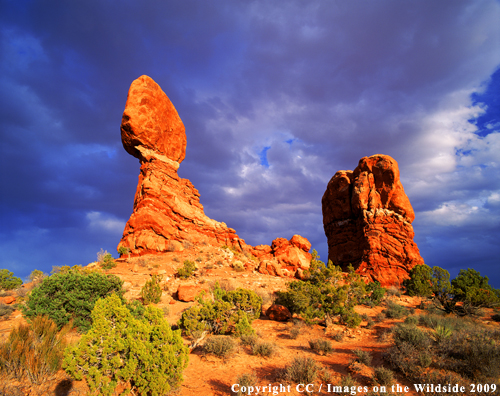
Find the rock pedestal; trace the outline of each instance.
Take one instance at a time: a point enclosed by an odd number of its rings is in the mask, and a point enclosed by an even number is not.
[[[149,76],[140,76],[130,87],[121,126],[121,134],[123,146],[128,153],[139,159],[141,165],[138,185],[135,196],[133,212],[125,227],[123,235],[118,247],[129,247],[132,255],[179,250],[179,245],[204,242],[214,246],[235,246],[241,249],[245,249],[245,243],[235,232],[224,223],[213,220],[207,217],[199,200],[199,193],[189,180],[180,178],[176,172],[185,156],[186,146],[185,128],[174,106],[158,85]]]

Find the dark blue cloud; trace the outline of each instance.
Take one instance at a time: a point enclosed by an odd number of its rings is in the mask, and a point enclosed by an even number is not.
[[[200,192],[206,214],[233,227],[250,244],[270,243],[276,237],[306,236],[325,260],[327,256],[320,202],[328,181],[338,169],[353,169],[361,157],[378,153],[390,154],[399,162],[403,183],[417,214],[415,225],[416,239],[426,262],[456,271],[470,265],[487,275],[500,287],[497,256],[500,217],[499,132],[499,3],[488,0],[468,4],[457,2],[383,2],[353,1],[346,3],[288,1],[282,4],[259,1],[180,2],[22,1],[0,1],[0,164],[2,168],[0,214],[1,265],[24,277],[34,268],[50,271],[52,265],[89,263],[101,248],[114,252],[132,208],[140,163],[121,148],[119,127],[129,85],[136,78],[145,73],[157,81],[175,105],[187,129],[187,152],[178,174],[191,180]]]

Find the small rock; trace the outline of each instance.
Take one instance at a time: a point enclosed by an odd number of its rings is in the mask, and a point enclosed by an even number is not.
[[[196,295],[202,290],[198,287],[193,285],[179,285],[177,292],[178,301],[179,300],[185,302],[195,301],[195,299]]]
[[[0,298],[0,302],[1,301],[5,304],[13,304],[11,303],[15,302],[15,297],[11,296],[5,296],[7,297]]]
[[[284,306],[277,304],[275,304],[268,308],[266,312],[266,316],[270,318],[271,320],[280,321],[288,321],[292,316],[289,310]]]

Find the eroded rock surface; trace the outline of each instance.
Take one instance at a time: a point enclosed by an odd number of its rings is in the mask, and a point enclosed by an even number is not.
[[[370,280],[378,281],[384,286],[401,284],[413,267],[424,262],[414,241],[414,232],[411,224],[415,217],[413,209],[400,181],[398,163],[390,156],[380,154],[362,158],[354,171],[338,171],[329,182],[322,199],[323,221],[329,249],[328,259],[345,270],[351,263],[358,273]]]
[[[216,246],[226,245],[245,249],[245,243],[236,233],[224,223],[213,220],[207,217],[199,200],[199,193],[189,180],[180,178],[176,172],[185,156],[186,148],[186,137],[184,125],[172,103],[158,85],[149,76],[140,76],[130,87],[121,126],[122,143],[126,151],[140,160],[141,165],[138,185],[135,196],[133,212],[127,223],[119,246],[130,247],[132,255],[179,250],[183,244],[206,243]]]

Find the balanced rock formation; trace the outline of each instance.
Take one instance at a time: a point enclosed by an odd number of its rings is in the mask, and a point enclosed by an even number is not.
[[[371,281],[378,281],[384,286],[401,284],[403,280],[409,277],[408,273],[416,265],[424,263],[417,246],[413,240],[414,232],[411,224],[415,217],[413,209],[400,181],[398,163],[389,155],[376,155],[362,158],[354,171],[338,171],[329,182],[322,199],[323,223],[328,242],[328,259],[345,271],[350,263],[360,275]]]
[[[149,76],[141,76],[131,84],[121,124],[121,134],[123,146],[128,153],[139,159],[141,165],[138,185],[135,196],[133,213],[127,223],[119,246],[129,247],[132,255],[180,250],[183,244],[204,242],[215,246],[228,245],[244,250],[246,246],[236,233],[224,223],[213,220],[207,217],[199,200],[199,193],[189,180],[180,178],[177,173],[180,163],[184,160],[186,149],[186,139],[185,128],[174,106],[159,86]]]

